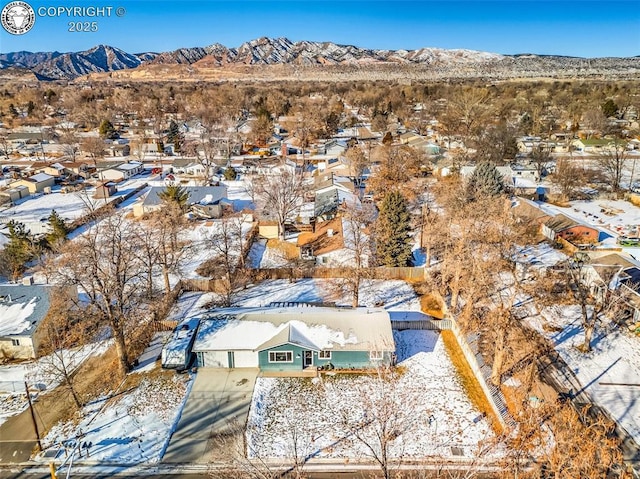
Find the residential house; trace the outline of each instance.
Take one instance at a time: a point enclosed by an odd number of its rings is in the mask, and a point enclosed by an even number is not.
[[[617,147],[622,146],[626,147],[626,142],[622,140],[610,139],[595,139],[577,139],[573,140],[572,144],[577,151],[596,153],[611,151]]]
[[[33,285],[29,284],[13,285],[0,285],[0,359],[31,359],[37,357],[42,339],[42,334],[39,327],[49,311],[52,295],[56,293],[51,287],[43,285]],[[77,296],[77,291],[69,288],[69,292]]]
[[[45,188],[50,188],[55,185],[55,178],[52,176],[45,173],[39,173],[24,179],[18,180],[10,184],[10,188],[15,188],[20,186],[24,186],[28,188],[30,194],[41,193],[45,191]]]
[[[368,239],[360,235],[355,240],[353,228],[360,225],[354,225],[344,218],[339,217],[315,226],[314,232],[303,232],[298,235],[297,244],[300,250],[300,259],[312,260],[319,266],[339,267],[344,266],[351,266],[355,264],[355,251],[358,250],[361,255],[360,259],[362,267],[368,265],[367,249],[364,245]]]
[[[117,182],[121,181],[125,181],[138,174],[144,170],[144,166],[142,162],[132,161],[133,162],[123,163],[118,166],[99,171],[98,175],[101,180],[108,180]]]
[[[314,206],[314,217],[318,223],[330,220],[336,217],[341,207],[345,207],[348,205],[355,207],[359,207],[361,203],[359,198],[354,192],[346,191],[336,186],[326,189],[324,189],[320,192],[316,192]]]
[[[198,367],[224,368],[257,367],[263,372],[288,372],[294,374],[306,370],[315,371],[320,368],[341,370],[370,369],[394,363],[395,346],[388,312],[381,308],[341,308],[306,305],[295,305],[286,307],[242,308],[223,309],[212,311],[209,316],[201,320],[193,350],[196,355]]]
[[[227,194],[227,190],[226,186],[188,186],[184,188],[188,195],[187,204],[195,215],[204,218],[218,218],[222,217],[225,207],[232,207],[232,205],[226,198]],[[139,217],[161,209],[163,204],[160,193],[164,191],[165,187],[152,187],[142,202],[135,205],[133,209],[134,216]]]
[[[64,176],[65,174],[65,168],[62,164],[58,163],[54,163],[50,165],[48,165],[43,169],[43,173],[47,174],[54,177],[55,178],[60,178]]]
[[[602,241],[607,235],[596,228],[588,225],[583,224],[564,215],[558,214],[546,222],[542,226],[542,234],[550,240],[554,241],[560,238],[574,245],[589,243],[596,243]]]
[[[65,174],[72,177],[77,177],[88,178],[95,169],[95,168],[90,166],[86,163],[82,162],[63,162],[62,165],[65,170]]]
[[[107,150],[111,156],[116,157],[125,157],[130,155],[130,146],[131,145],[117,142],[113,142],[112,144],[108,146]]]
[[[527,182],[529,183],[534,182],[536,183],[540,181],[540,178],[538,170],[535,165],[531,164],[526,165],[517,163],[510,164],[510,167],[516,186],[520,182]]]

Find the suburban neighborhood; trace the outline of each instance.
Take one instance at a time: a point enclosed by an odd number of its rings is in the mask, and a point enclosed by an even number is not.
[[[63,81],[44,73],[5,82],[0,90],[0,476],[104,477],[133,475],[259,478],[296,477],[635,478],[640,472],[640,170],[640,91],[637,76],[498,80],[486,64],[487,78],[442,80],[343,78],[269,80],[247,59],[246,78],[204,81],[188,75],[176,81],[170,58],[197,54],[185,51],[148,56],[156,76],[92,72]],[[254,56],[279,65],[266,48],[293,42],[264,37],[250,44]],[[222,45],[197,61],[202,69],[242,56],[242,48],[221,54]],[[341,67],[367,70],[367,60]],[[333,67],[330,44],[321,59]],[[477,62],[498,61],[476,51]],[[396,51],[393,62],[406,57],[407,51]]]

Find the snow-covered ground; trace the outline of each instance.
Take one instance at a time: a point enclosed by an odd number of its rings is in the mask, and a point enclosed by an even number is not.
[[[234,299],[234,305],[244,307],[261,307],[273,302],[335,302],[339,305],[351,306],[351,297],[341,288],[340,279],[302,279],[294,282],[286,280],[273,280],[265,281],[255,286],[239,292]],[[372,307],[379,303],[389,311],[393,320],[397,315],[400,320],[406,315],[418,313],[421,309],[419,299],[411,285],[401,280],[363,280],[360,287],[359,305]]]
[[[168,439],[171,429],[184,402],[190,378],[188,375],[163,374],[156,376],[144,377],[138,386],[124,394],[101,398],[84,407],[80,415],[81,421],[73,420],[54,426],[43,440],[43,449],[60,450],[57,461],[64,460],[66,456],[62,444],[67,441],[91,444],[90,450],[81,449],[85,460],[107,463],[155,463],[159,461]],[[75,460],[81,459],[76,456]]]
[[[259,239],[253,243],[248,255],[248,263],[251,268],[273,268],[286,267],[292,265],[286,257],[283,251],[275,248],[268,247],[266,239]]]
[[[339,458],[365,458],[371,456],[364,445],[351,433],[347,424],[360,419],[367,421],[368,415],[384,415],[383,411],[392,411],[390,422],[400,434],[393,441],[390,449],[392,458],[420,458],[432,456],[452,457],[452,447],[460,447],[465,458],[498,454],[490,448],[494,436],[487,421],[470,403],[459,381],[438,333],[431,331],[403,331],[396,336],[400,366],[406,368],[396,381],[386,382],[375,376],[324,375],[322,380],[302,378],[258,378],[248,421],[247,434],[248,449],[253,457],[292,457],[293,442],[297,436],[299,454],[305,456]],[[364,434],[371,440],[376,421],[372,418],[372,424],[364,427]]]
[[[46,392],[56,387],[60,381],[59,375],[55,374],[53,364],[59,364],[59,359],[55,356],[49,355],[34,361],[30,361],[15,365],[0,366],[0,424],[10,417],[23,411],[28,405],[25,392],[25,381],[31,389]],[[108,346],[109,341],[103,341],[99,343],[88,345],[76,350],[63,352],[66,367],[72,371],[85,361],[89,356],[102,354]]]
[[[581,313],[579,305],[556,306],[543,309],[541,315],[529,321],[543,334],[553,341],[555,348],[577,376],[584,390],[594,402],[603,407],[636,441],[640,441],[640,337],[633,335],[622,328],[608,329],[610,323],[601,324],[596,330],[592,343],[592,351],[584,354],[576,348],[584,343],[584,332],[581,326]],[[560,331],[549,331],[550,328],[543,328],[543,323]]]
[[[202,278],[196,271],[203,263],[220,255],[220,252],[212,246],[212,239],[217,235],[222,234],[221,220],[211,220],[209,221],[199,221],[188,225],[184,232],[184,240],[189,241],[191,245],[190,253],[181,266],[182,273],[182,277],[187,278]],[[243,242],[245,242],[252,227],[253,223],[248,219],[241,224]],[[233,245],[232,250],[233,256],[237,257],[240,249],[238,245],[239,241],[232,241]],[[178,278],[175,276],[172,286],[177,282]]]
[[[615,328],[606,320],[597,326],[592,343],[592,351],[584,354],[576,348],[584,342],[584,331],[581,325],[581,311],[578,305],[558,305],[542,308],[537,315],[534,306],[530,304],[528,310],[531,314],[526,320],[530,325],[552,341],[556,349],[576,375],[585,391],[594,402],[606,409],[610,414],[636,441],[640,441],[640,337],[634,335],[622,328]],[[525,249],[533,265],[538,261],[550,267],[555,260],[561,261],[562,257],[552,253],[553,249],[541,248],[542,244],[535,250],[531,247]]]
[[[88,213],[88,208],[96,208],[105,204],[107,200],[99,199],[93,199],[94,190],[86,190],[82,192],[77,192],[63,193],[54,190],[51,194],[36,196],[31,196],[22,200],[17,204],[5,210],[0,213],[4,220],[14,220],[23,223],[27,226],[46,222],[53,209],[65,220],[72,221],[81,217]]]

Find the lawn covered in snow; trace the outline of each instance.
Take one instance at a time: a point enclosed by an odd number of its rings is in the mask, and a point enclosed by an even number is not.
[[[640,337],[634,335],[622,327],[617,327],[605,318],[597,325],[592,342],[592,352],[584,353],[577,348],[584,343],[584,330],[581,324],[581,310],[578,304],[558,305],[539,307],[540,314],[536,313],[536,307],[529,307],[530,316],[525,319],[530,326],[552,341],[555,348],[574,373],[588,396],[596,403],[608,411],[611,415],[636,441],[640,441]],[[531,247],[524,249],[531,264],[553,265],[554,261],[562,261],[564,255],[551,254],[554,250],[542,247],[542,243],[535,249]]]
[[[334,302],[338,305],[351,306],[351,297],[342,286],[340,279],[301,279],[293,282],[286,280],[268,280],[254,286],[238,292],[233,299],[234,306],[245,307],[262,307],[274,302]],[[416,313],[421,310],[420,302],[412,286],[403,280],[363,280],[360,286],[359,305],[371,307],[380,304],[389,311],[392,319],[404,319],[411,312]]]
[[[177,375],[173,373],[163,373],[141,378],[139,384],[122,394],[99,398],[83,408],[79,421],[73,420],[54,426],[42,441],[44,449],[61,450],[56,461],[63,460],[65,456],[61,446],[63,441],[79,441],[90,445],[88,458],[84,453],[83,459],[105,463],[155,463],[159,461],[163,452],[172,427],[183,404],[190,379],[189,375]]]
[[[301,457],[340,458],[366,458],[372,455],[350,429],[351,421],[362,419],[369,424],[361,431],[367,439],[375,442],[373,434],[378,422],[374,417],[387,417],[399,435],[391,441],[390,454],[394,458],[452,457],[452,447],[461,448],[464,457],[471,458],[498,453],[491,448],[495,437],[487,421],[470,403],[457,377],[439,334],[433,331],[403,331],[396,334],[399,364],[402,372],[397,380],[386,381],[375,375],[324,375],[320,378],[258,378],[254,392],[246,433],[248,450],[252,457],[292,458],[295,444]]]

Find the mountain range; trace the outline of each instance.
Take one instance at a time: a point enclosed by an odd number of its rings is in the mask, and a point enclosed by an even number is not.
[[[624,58],[603,58],[589,59],[570,57],[527,54],[521,55],[504,55],[471,50],[427,48],[412,50],[385,50],[361,48],[351,45],[341,45],[330,42],[292,41],[286,38],[271,38],[263,37],[242,44],[237,48],[230,48],[217,43],[205,47],[183,48],[174,51],[161,53],[149,52],[132,54],[111,46],[99,45],[86,51],[65,53],[53,52],[16,52],[0,54],[0,70],[32,72],[39,81],[70,80],[90,74],[115,72],[122,70],[158,69],[157,65],[171,66],[176,65],[178,69],[191,66],[190,72],[200,69],[241,66],[263,66],[286,65],[317,70],[321,66],[364,70],[380,68],[405,70],[412,66],[423,72],[443,77],[483,77],[556,76],[562,73],[578,76],[588,76],[607,74],[619,77],[636,77],[640,75],[640,57]]]

